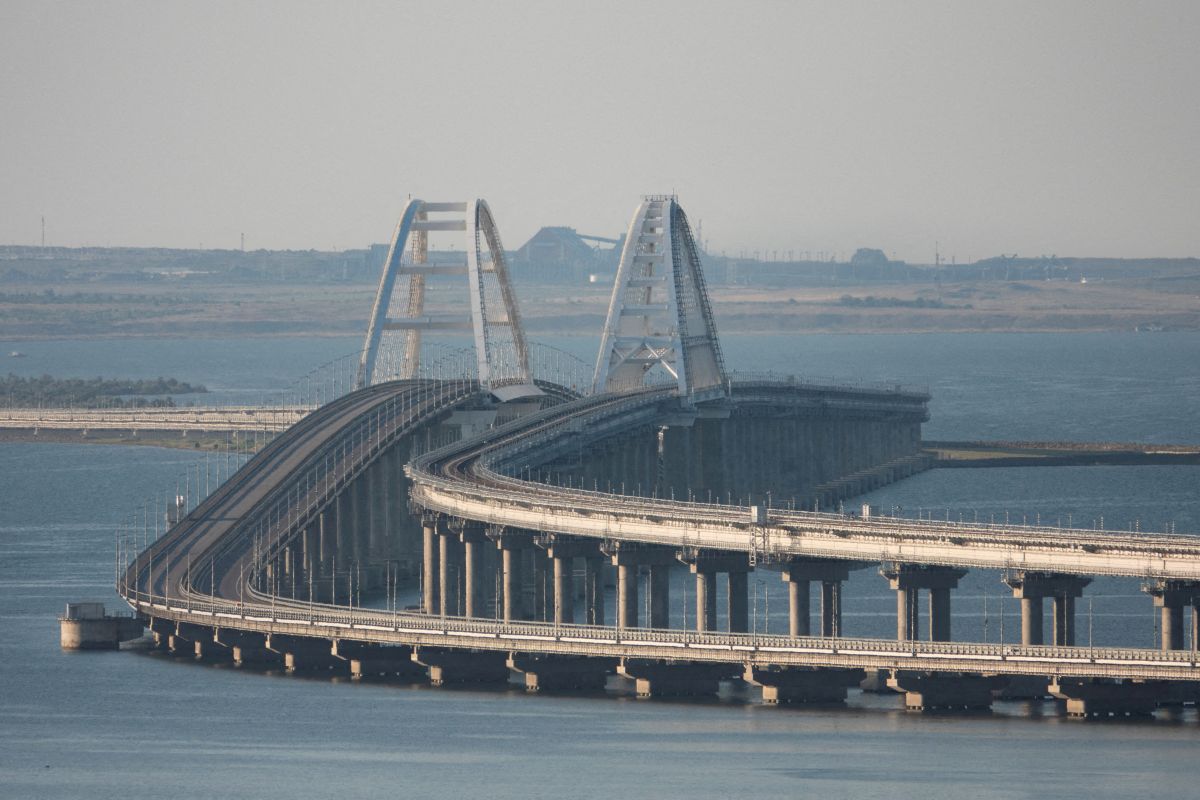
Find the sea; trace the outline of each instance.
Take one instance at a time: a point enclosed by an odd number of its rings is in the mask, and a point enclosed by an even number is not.
[[[62,652],[55,617],[69,601],[102,600],[114,609],[114,530],[144,499],[168,488],[197,458],[184,449],[23,442],[0,444],[0,798],[582,798],[1099,798],[1155,795],[1194,797],[1200,784],[1200,721],[1195,710],[1161,712],[1152,720],[1077,722],[1058,715],[1051,703],[997,702],[991,714],[926,716],[903,712],[898,697],[853,693],[845,709],[766,708],[733,691],[708,701],[645,701],[626,696],[531,696],[515,688],[482,691],[303,677],[177,660],[146,650]],[[1148,442],[1200,444],[1200,332],[1123,333],[723,336],[728,367],[843,381],[878,381],[927,387],[932,395],[926,439]],[[1200,468],[1184,465],[932,470],[857,499],[893,514],[1048,524],[1102,525],[1107,529],[1200,533]],[[297,379],[361,347],[348,336],[270,339],[107,339],[0,342],[0,352],[23,351],[0,370],[29,375],[179,378],[211,389],[201,402],[249,403],[287,390]],[[1079,643],[1157,646],[1156,614],[1137,580],[1096,579],[1077,606]],[[1010,642],[1019,639],[1019,610],[994,571],[974,571],[954,591],[954,638]],[[876,571],[854,572],[843,597],[847,635],[894,637],[894,597]],[[785,587],[772,572],[752,575],[754,628],[781,633],[788,626]],[[598,343],[586,337],[561,337],[552,344],[588,362]],[[676,598],[689,587],[681,572],[672,586]]]

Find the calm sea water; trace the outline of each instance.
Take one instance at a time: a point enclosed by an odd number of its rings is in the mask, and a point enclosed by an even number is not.
[[[895,698],[856,697],[842,710],[771,709],[728,699],[706,703],[641,702],[630,699],[563,698],[294,678],[178,662],[150,653],[62,653],[54,617],[70,599],[104,599],[111,604],[113,523],[192,461],[186,450],[7,443],[0,450],[0,797],[375,797],[388,792],[417,797],[789,797],[819,793],[828,797],[1125,797],[1151,791],[1185,797],[1196,793],[1200,723],[1194,711],[1150,722],[1079,724],[1056,717],[1048,706],[1000,702],[991,717],[915,717],[899,710]],[[726,337],[726,357],[733,366],[928,383],[935,395],[929,438],[1017,438],[1200,442],[1200,334],[1104,335]],[[1089,523],[1103,516],[1106,527],[1200,532],[1200,468],[1181,467],[934,470],[864,498],[878,506],[936,515]],[[12,360],[11,368],[60,375],[172,375],[248,399],[358,346],[350,339],[21,342],[30,359]],[[1079,611],[1080,639],[1152,646],[1154,614],[1136,581],[1097,580]],[[955,638],[1013,641],[1018,630],[1015,602],[1002,597],[998,574],[971,572],[954,596]],[[863,570],[847,584],[846,633],[894,636],[894,597],[873,570]],[[772,572],[752,580],[756,624],[779,632],[787,626],[783,587]],[[594,343],[581,339],[564,345],[589,359]]]

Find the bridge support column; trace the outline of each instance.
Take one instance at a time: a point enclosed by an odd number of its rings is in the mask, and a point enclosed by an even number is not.
[[[696,614],[696,630],[700,632],[713,631],[717,629],[716,576],[714,572],[695,571]]]
[[[783,566],[781,579],[789,584],[789,635],[794,636],[811,636],[810,613],[810,584],[814,581],[821,582],[821,604],[820,635],[824,637],[842,636],[840,585],[848,578],[850,571],[863,568],[869,565],[861,562],[798,558],[790,561]]]
[[[820,636],[827,638],[840,637],[842,628],[841,591],[841,580],[824,580],[821,585],[821,625]]]
[[[552,589],[553,607],[553,621],[557,624],[571,624],[575,622],[574,559],[579,556],[585,557],[585,565],[595,559],[596,545],[592,542],[558,534],[550,534],[543,542],[547,556],[551,560],[553,583]],[[588,607],[585,622],[592,625],[589,592],[589,580],[593,577],[585,566],[584,587],[585,603]]]
[[[456,616],[461,613],[460,602],[462,575],[462,544],[457,534],[446,524],[441,524],[438,529],[439,539],[439,582],[440,614],[448,616]]]
[[[612,563],[617,569],[617,627],[621,629],[639,627],[638,578],[639,567],[644,565],[650,567],[659,566],[663,567],[674,562],[674,551],[667,547],[630,545],[619,542],[613,542],[603,551],[610,556]],[[652,604],[654,600],[653,582],[650,588]],[[647,620],[648,624],[653,624],[653,620]]]
[[[617,620],[616,624],[619,629],[633,628],[638,627],[638,566],[636,562],[630,563],[616,563],[617,571]]]
[[[371,533],[371,495],[370,491],[369,470],[365,470],[347,487],[352,493],[352,502],[354,519],[352,525],[352,534],[354,542],[354,561],[363,566],[369,560]],[[362,569],[354,570],[361,575]]]
[[[1044,597],[1053,597],[1053,644],[1060,646],[1073,646],[1075,642],[1075,599],[1081,596],[1083,590],[1091,581],[1090,577],[1054,573],[1017,571],[1004,575],[1004,581],[1013,590],[1013,596],[1022,600],[1022,645],[1037,645],[1043,643],[1042,622],[1042,605]]]
[[[727,572],[727,609],[728,631],[733,632],[743,633],[749,631],[748,597],[748,570],[734,570]]]
[[[1022,644],[1028,646],[1043,644],[1043,597],[1037,597],[1023,596],[1021,600],[1021,607],[1022,619],[1021,628]]]
[[[605,621],[604,592],[604,582],[603,578],[604,560],[599,557],[587,557],[584,562],[584,579],[585,623],[591,625],[604,625]]]
[[[501,553],[502,563],[501,598],[502,618],[505,623],[527,619],[527,615],[522,596],[521,563],[523,552],[532,545],[532,538],[529,532],[523,530],[498,528],[488,532],[488,536],[493,539]]]
[[[487,541],[485,527],[482,523],[467,521],[460,535],[463,548],[464,615],[468,617],[477,617],[484,616],[485,604],[485,594],[482,581],[484,545]]]
[[[919,595],[917,589],[906,587],[896,588],[897,606],[897,639],[914,641],[919,639],[919,616],[918,603]]]
[[[1182,650],[1185,646],[1184,610],[1187,605],[1193,605],[1192,634],[1193,647],[1196,647],[1197,617],[1200,612],[1200,583],[1188,581],[1177,581],[1158,579],[1143,583],[1142,590],[1152,596],[1154,605],[1160,609],[1161,633],[1161,650]]]
[[[727,622],[730,631],[741,632],[748,630],[747,595],[749,565],[747,555],[713,550],[698,550],[679,554],[679,559],[688,565],[691,572],[696,575],[696,622],[698,631],[716,630],[716,592],[715,575],[719,572],[727,572]]]
[[[534,580],[532,586],[533,597],[531,606],[534,610],[533,619],[540,621],[546,621],[553,616],[553,565],[542,549],[531,549]]]
[[[649,568],[650,619],[649,626],[656,629],[665,629],[670,627],[669,610],[669,566],[665,564],[652,564]]]
[[[556,624],[570,624],[574,622],[573,563],[573,558],[565,556],[552,558],[553,570],[553,619]]]
[[[439,579],[440,572],[439,563],[439,548],[436,528],[437,520],[436,515],[426,514],[422,520],[423,546],[422,599],[422,611],[427,614],[437,614],[441,613]]]
[[[897,638],[902,641],[919,639],[918,605],[919,589],[927,589],[930,593],[930,641],[949,641],[951,637],[950,590],[956,587],[959,580],[966,574],[965,570],[950,568],[887,562],[880,569],[880,574],[889,580],[891,586],[897,593]]]
[[[789,637],[810,636],[810,581],[799,579],[793,581],[785,570],[782,576],[783,580],[788,583],[789,611]]]

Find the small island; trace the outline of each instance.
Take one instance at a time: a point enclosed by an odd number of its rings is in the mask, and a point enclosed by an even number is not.
[[[174,395],[207,393],[205,386],[162,377],[141,380],[93,378],[57,378],[47,375],[36,377],[24,377],[10,373],[0,379],[0,400],[6,407],[119,408],[174,407]]]

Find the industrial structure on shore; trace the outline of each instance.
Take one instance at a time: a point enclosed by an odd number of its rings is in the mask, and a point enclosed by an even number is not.
[[[599,690],[620,675],[642,696],[707,695],[728,679],[760,687],[764,703],[840,702],[860,682],[899,692],[912,710],[988,708],[995,691],[1061,698],[1070,716],[1148,713],[1160,704],[1194,702],[1200,677],[1196,607],[1200,593],[1200,541],[1193,537],[916,520],[838,511],[840,501],[926,468],[920,433],[929,395],[901,386],[829,385],[780,376],[738,376],[726,370],[690,223],[674,196],[649,196],[639,205],[622,243],[614,290],[589,391],[535,374],[498,233],[485,202],[409,202],[390,245],[353,391],[325,403],[286,428],[205,498],[184,506],[162,537],[132,525],[119,536],[118,590],[165,650],[187,656],[451,683],[501,683],[519,673],[530,690]],[[1076,644],[1074,605],[1095,575],[1136,576],[1161,610],[1162,648],[1092,648]],[[1022,608],[1020,645],[950,641],[953,590],[968,569],[998,569]],[[842,622],[841,587],[852,570],[876,569],[896,594],[895,640],[848,637]],[[749,624],[749,575],[766,569],[788,584],[788,633],[761,633]],[[448,374],[422,361],[422,339],[442,331],[467,331],[474,346]],[[428,236],[455,231],[466,237],[463,263],[430,263]],[[670,594],[672,569],[695,576],[691,599]],[[420,608],[399,608],[397,585],[419,584]],[[603,595],[610,573],[616,589],[615,619],[606,618]],[[927,594],[929,631],[919,631],[918,598]],[[1185,637],[1184,609],[1192,605],[1191,636]]]

